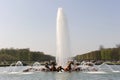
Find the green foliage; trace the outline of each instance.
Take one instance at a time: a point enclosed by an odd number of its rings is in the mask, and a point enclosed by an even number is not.
[[[101,48],[100,50],[94,51],[84,54],[75,56],[75,59],[79,61],[84,60],[106,60],[104,61],[108,60],[113,61],[114,60],[115,61],[120,60],[120,47],[116,47],[118,48],[106,48],[108,49]]]
[[[15,49],[11,48],[9,49],[5,48],[7,49],[0,49],[0,61],[46,61],[55,60],[55,57],[48,55],[46,55],[42,52],[34,52],[29,50],[29,48],[23,49]]]
[[[17,59],[13,56],[5,54],[1,54],[3,55],[0,55],[0,61],[6,61],[15,60]]]

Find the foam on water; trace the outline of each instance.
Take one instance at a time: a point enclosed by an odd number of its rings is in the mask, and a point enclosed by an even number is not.
[[[107,72],[101,71],[92,71],[94,72],[90,71],[92,72],[86,72],[84,73],[95,74],[107,74]]]

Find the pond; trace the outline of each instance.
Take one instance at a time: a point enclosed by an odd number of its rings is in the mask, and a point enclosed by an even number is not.
[[[101,71],[93,72],[41,72],[43,71],[35,72],[5,72],[6,68],[7,70],[11,68],[7,67],[0,67],[0,72],[1,70],[0,75],[0,80],[120,80],[120,72],[105,72]]]

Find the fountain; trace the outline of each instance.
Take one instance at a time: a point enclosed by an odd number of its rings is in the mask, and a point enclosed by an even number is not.
[[[14,73],[21,72],[26,68],[28,67],[24,67],[21,61],[17,61],[16,63],[12,63],[9,67],[5,67],[3,70],[4,73]]]
[[[63,68],[70,59],[71,57],[70,47],[69,38],[68,28],[67,24],[67,20],[66,19],[62,8],[58,8],[57,19],[57,25],[56,32],[57,36],[56,34],[57,40],[57,45],[56,43],[57,47],[57,51],[56,54],[57,52],[56,57],[56,61],[59,66],[63,66]]]
[[[112,71],[113,72],[114,71],[110,66],[105,63],[102,63],[102,64],[98,66],[98,69],[101,71]]]
[[[40,67],[41,69],[41,64],[39,62],[35,62],[32,67],[34,69],[39,71]],[[33,71],[34,71],[34,70],[33,69]]]
[[[13,68],[10,69],[12,69],[11,72],[22,72],[22,71],[24,67],[22,62],[20,61],[18,61],[14,64],[16,65],[11,67]]]
[[[23,66],[22,62],[21,61],[17,61],[15,65],[16,66]]]
[[[33,66],[40,67],[41,66],[39,62],[35,62],[33,65]]]
[[[68,62],[72,60],[71,57],[70,46],[69,39],[70,41],[69,37],[69,33],[67,24],[67,20],[66,19],[62,8],[58,8],[57,19],[56,34],[57,42],[56,46],[57,45],[56,60],[57,66],[60,66],[65,67],[67,63]],[[97,71],[110,71],[115,72],[115,70],[114,70],[108,65],[104,63],[97,67],[93,64],[91,62],[87,62],[83,61],[80,66],[76,65],[77,66],[76,68],[78,68],[78,71],[88,72]],[[27,67],[23,66],[22,62],[20,61],[19,61],[15,63],[10,65],[9,70],[11,72],[19,72],[23,71],[24,72],[28,72],[41,71],[42,66],[41,66],[39,62],[35,62],[32,66]],[[71,71],[75,71],[74,68],[75,70],[75,64],[72,68],[71,66]],[[16,66],[13,66],[14,65]],[[64,70],[65,72],[65,69]]]
[[[118,80],[120,79],[120,75],[118,74],[111,73],[111,72],[115,72],[115,70],[111,68],[111,66],[104,63],[97,67],[98,69],[98,71],[91,71],[96,67],[93,63],[93,65],[87,65],[92,63],[88,63],[84,61],[83,61],[80,66],[77,65],[78,69],[79,67],[81,72],[50,72],[35,72],[40,70],[37,70],[41,68],[41,66],[39,62],[35,62],[32,66],[23,66],[22,62],[20,61],[17,62],[12,64],[8,67],[0,67],[0,80],[39,80],[37,79],[42,80],[89,80]],[[57,22],[57,49],[56,60],[57,64],[64,67],[66,65],[67,61],[69,61],[71,57],[70,51],[69,38],[67,26],[67,22],[64,15],[62,7],[58,9]],[[119,65],[115,65],[114,67],[120,67]],[[109,72],[104,72],[107,70]],[[25,70],[26,70],[26,72],[22,71]],[[89,73],[91,74],[88,74]],[[97,75],[98,74],[100,75]]]
[[[120,72],[119,70],[116,70],[112,68],[112,67],[104,62],[103,64],[102,62],[102,64],[98,66],[98,68],[100,71],[113,72]],[[115,66],[114,68],[116,68]]]

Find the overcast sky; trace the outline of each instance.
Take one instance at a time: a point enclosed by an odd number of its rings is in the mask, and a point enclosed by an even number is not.
[[[0,48],[12,48],[10,47],[17,48],[30,48],[30,50],[35,51],[41,51],[47,54],[55,55],[56,51],[56,24],[57,8],[62,7],[67,18],[70,32],[71,46],[71,51],[73,55],[80,54],[99,49],[99,46],[102,45],[106,48],[111,47],[115,47],[116,44],[120,44],[120,0],[0,0]]]

